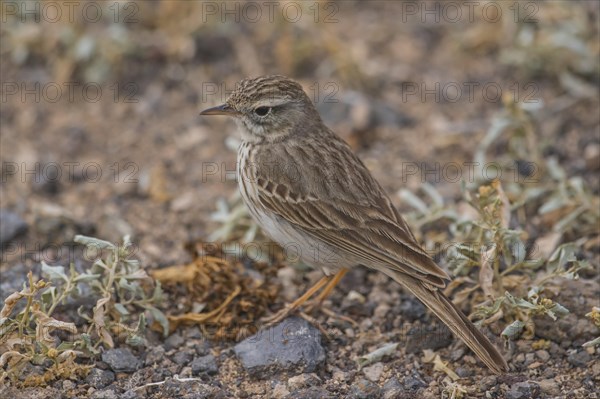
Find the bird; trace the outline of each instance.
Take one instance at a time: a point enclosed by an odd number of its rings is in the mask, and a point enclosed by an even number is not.
[[[238,187],[252,217],[267,235],[284,248],[295,247],[303,263],[322,270],[324,276],[304,294],[273,319],[279,321],[300,307],[320,290],[317,300],[322,301],[351,268],[361,266],[383,273],[413,294],[474,352],[493,373],[500,374],[509,370],[507,362],[498,350],[452,302],[442,291],[450,277],[419,244],[406,221],[395,207],[387,194],[346,142],[325,125],[311,100],[299,83],[281,74],[242,79],[223,104],[201,111],[200,115],[226,115],[234,118],[242,135],[237,157],[237,173]]]

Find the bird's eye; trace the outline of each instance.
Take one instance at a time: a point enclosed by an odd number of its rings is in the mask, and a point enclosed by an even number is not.
[[[271,110],[271,107],[263,106],[259,106],[261,107],[258,107],[254,110],[255,114],[261,117],[263,117],[267,115]]]

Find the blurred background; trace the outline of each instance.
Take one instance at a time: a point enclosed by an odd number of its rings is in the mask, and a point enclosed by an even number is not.
[[[39,247],[70,241],[76,232],[116,241],[128,232],[140,246],[139,256],[146,264],[158,266],[189,260],[184,243],[207,238],[215,227],[211,219],[218,198],[229,198],[236,190],[234,181],[225,178],[235,169],[235,124],[224,118],[200,119],[198,111],[226,100],[227,93],[244,77],[278,73],[299,80],[317,105],[326,122],[356,150],[399,207],[408,208],[398,191],[404,188],[418,196],[421,185],[427,181],[450,203],[460,198],[460,179],[475,184],[481,175],[469,180],[467,161],[498,161],[505,181],[545,171],[542,160],[549,156],[570,176],[581,176],[588,190],[598,195],[599,142],[598,91],[599,78],[598,3],[593,1],[511,2],[480,2],[473,6],[459,2],[278,2],[272,3],[169,1],[86,2],[4,1],[2,5],[1,48],[2,101],[1,132],[3,240],[19,240]],[[498,117],[524,115],[531,118],[530,130],[498,128]],[[454,162],[462,176],[448,178],[443,168]],[[4,265],[17,260],[5,252]]]

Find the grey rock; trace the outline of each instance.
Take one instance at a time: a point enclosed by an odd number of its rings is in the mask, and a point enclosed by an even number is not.
[[[462,378],[470,377],[473,373],[474,372],[470,369],[465,367],[458,366],[455,371],[458,376]]]
[[[540,386],[536,383],[529,381],[523,381],[512,385],[510,390],[505,393],[505,397],[509,399],[523,399],[527,398],[530,399],[534,399],[539,397],[541,392]]]
[[[321,332],[305,320],[298,317],[290,317],[274,327],[265,329],[237,344],[234,349],[237,356],[241,361],[244,368],[251,374],[272,375],[275,371],[290,370],[297,370],[303,372],[312,372],[325,361],[326,356],[325,351],[321,343]]]
[[[538,358],[542,361],[545,362],[549,360],[550,359],[550,355],[548,351],[544,350],[537,350],[535,353]]]
[[[583,350],[582,351],[576,352],[570,354],[567,359],[569,363],[570,363],[574,366],[583,368],[587,366],[587,365],[591,359],[590,355],[587,351]]]
[[[312,387],[308,388],[294,391],[285,397],[287,399],[313,399],[317,398],[332,399],[335,397],[333,395],[323,388],[319,387]]]
[[[364,367],[362,371],[366,377],[368,379],[373,382],[378,382],[383,372],[384,366],[381,362],[378,362],[368,367]]]
[[[165,358],[165,348],[162,346],[156,346],[152,348],[147,352],[146,351],[146,355],[144,363],[145,366],[151,366],[154,364],[160,364]]]
[[[102,354],[102,361],[108,364],[111,369],[116,372],[134,372],[138,367],[140,363],[139,359],[127,348],[118,348],[116,349],[111,349],[107,351]]]
[[[165,348],[168,350],[174,349],[179,347],[184,344],[185,341],[181,334],[178,333],[174,333],[167,338],[164,343]]]
[[[423,381],[420,377],[414,375],[412,376],[408,376],[404,378],[403,384],[406,389],[413,391],[418,390],[418,389],[428,387],[428,384]]]
[[[8,210],[4,209],[0,209],[0,245],[7,243],[19,235],[27,231],[28,226],[26,222],[17,214]]]
[[[400,382],[396,377],[392,377],[384,384],[382,389],[383,391],[383,399],[391,399],[396,398],[400,396],[405,392],[406,392],[404,388]]]
[[[192,372],[193,375],[198,375],[204,373],[211,375],[217,374],[218,370],[218,366],[217,366],[215,357],[212,355],[200,356],[202,357],[195,358],[191,364]]]
[[[106,389],[106,390],[97,391],[92,394],[91,397],[93,399],[119,399],[118,395],[117,394],[114,390],[110,389]]]
[[[541,391],[547,395],[556,396],[560,394],[560,387],[558,383],[553,379],[544,379],[539,381],[538,381]]]
[[[366,379],[361,378],[352,385],[350,392],[350,397],[357,399],[369,399],[380,398],[382,394],[381,388],[376,384]]]
[[[134,389],[130,389],[126,391],[120,396],[120,399],[140,399],[143,397],[141,392],[137,391],[134,390]]]
[[[102,370],[97,368],[93,368],[87,376],[85,380],[89,385],[97,389],[101,389],[109,385],[115,381],[115,376],[113,372],[109,370]]]
[[[449,329],[444,325],[440,323],[435,323],[434,325],[423,327],[414,327],[410,329],[407,335],[406,352],[409,353],[420,353],[425,349],[435,350],[449,346],[453,339],[453,336]]]
[[[172,358],[173,362],[179,365],[184,365],[189,363],[192,359],[195,352],[193,349],[182,349],[180,350],[179,350],[174,354]]]

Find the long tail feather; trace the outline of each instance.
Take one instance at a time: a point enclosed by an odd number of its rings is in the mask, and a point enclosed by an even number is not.
[[[411,292],[422,302],[443,322],[450,328],[452,332],[464,341],[467,345],[494,373],[499,374],[508,371],[508,366],[505,360],[496,348],[452,302],[441,292],[435,287],[430,288],[420,281],[414,278],[394,272],[388,269],[384,271],[387,275],[406,288]]]

